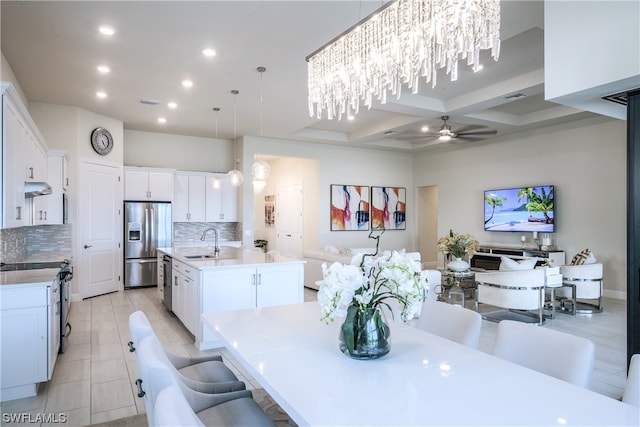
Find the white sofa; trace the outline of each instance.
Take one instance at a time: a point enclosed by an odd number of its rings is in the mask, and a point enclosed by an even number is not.
[[[306,262],[304,270],[304,286],[313,289],[318,289],[316,282],[322,280],[322,263],[330,264],[334,262],[349,264],[354,256],[359,253],[374,253],[376,248],[343,248],[339,249],[331,246],[328,246],[322,249],[311,249],[303,251],[303,257]],[[427,282],[428,289],[427,298],[431,300],[436,300],[436,286],[441,286],[441,272],[435,269],[427,269],[425,275]]]
[[[322,280],[322,263],[330,264],[336,262],[346,264],[350,264],[353,257],[359,253],[369,253],[373,254],[376,248],[337,248],[333,246],[326,246],[325,248],[319,249],[311,249],[303,251],[303,257],[306,262],[304,270],[304,286],[313,289],[318,289],[316,282]]]

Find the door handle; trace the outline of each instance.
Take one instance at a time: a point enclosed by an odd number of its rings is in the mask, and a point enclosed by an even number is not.
[[[84,248],[85,249],[87,249],[92,247],[92,245],[86,245],[85,243]]]

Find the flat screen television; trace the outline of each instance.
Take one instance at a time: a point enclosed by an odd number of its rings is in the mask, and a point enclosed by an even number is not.
[[[484,231],[535,232],[551,233],[556,231],[555,222],[555,194],[553,184],[544,186],[524,187],[490,190],[484,191]]]

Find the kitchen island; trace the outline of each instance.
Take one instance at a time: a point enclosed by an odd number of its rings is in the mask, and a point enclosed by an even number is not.
[[[228,311],[277,305],[303,303],[304,299],[304,260],[278,255],[267,254],[258,250],[227,247],[222,247],[216,258],[212,247],[203,246],[185,247],[159,248],[159,259],[166,255],[172,257],[171,286],[171,308],[173,312],[194,337],[196,346],[203,350],[222,346],[220,339],[202,324],[202,313]],[[159,274],[164,276],[169,273],[159,270]],[[163,283],[160,277],[157,283]]]

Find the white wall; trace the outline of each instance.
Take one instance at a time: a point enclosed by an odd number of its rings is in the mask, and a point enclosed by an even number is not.
[[[483,244],[493,244],[519,246],[521,233],[485,232],[483,228],[483,191],[489,189],[552,184],[556,186],[557,233],[553,234],[556,246],[566,251],[567,263],[575,253],[585,248],[591,249],[599,261],[604,262],[605,274],[604,286],[609,296],[622,298],[626,289],[626,127],[623,121],[598,119],[521,134],[496,143],[480,145],[446,153],[417,155],[413,166],[416,186],[438,185],[438,235],[443,236],[451,229],[472,234]]]
[[[545,0],[545,95],[547,99],[577,108],[621,119],[626,119],[626,107],[602,100],[602,96],[614,94],[640,87],[640,2],[636,0],[612,1],[573,1]]]
[[[198,137],[129,130],[124,130],[124,138],[126,145],[124,156],[124,165],[135,166],[170,168],[181,170],[208,172],[228,172],[233,164],[233,141],[211,138]]]
[[[0,81],[5,82],[9,82],[13,85],[25,106],[28,106],[28,100],[19,82],[5,56],[3,52],[1,56],[0,69]]]
[[[255,137],[244,137],[242,143],[242,165],[249,165],[245,169],[243,224],[254,224],[253,195],[251,188],[250,169],[255,153],[286,157],[315,158],[318,163],[318,171],[317,186],[309,188],[305,187],[306,195],[317,198],[317,211],[309,214],[305,206],[305,215],[317,215],[317,221],[314,227],[305,238],[303,249],[317,248],[327,245],[355,247],[370,247],[374,241],[369,239],[367,231],[330,231],[330,184],[346,184],[376,186],[394,186],[407,188],[407,230],[388,230],[380,240],[380,249],[399,249],[416,250],[416,217],[408,213],[415,210],[412,170],[412,154],[362,149],[324,144],[279,140]],[[245,230],[250,230],[251,236],[244,235],[245,245],[254,240],[254,231],[245,225]]]
[[[276,195],[279,187],[288,185],[301,184],[303,189],[303,219],[302,228],[304,248],[319,248],[317,228],[318,230],[319,214],[321,203],[317,196],[318,180],[319,176],[318,163],[315,159],[285,157],[267,159],[271,167],[271,172],[264,190],[260,193],[254,196],[254,219],[253,226],[255,239],[266,239],[269,243],[269,249],[275,249],[276,227],[265,228],[264,217],[265,195]],[[283,208],[276,203],[276,209]],[[252,179],[249,175],[246,179]]]

